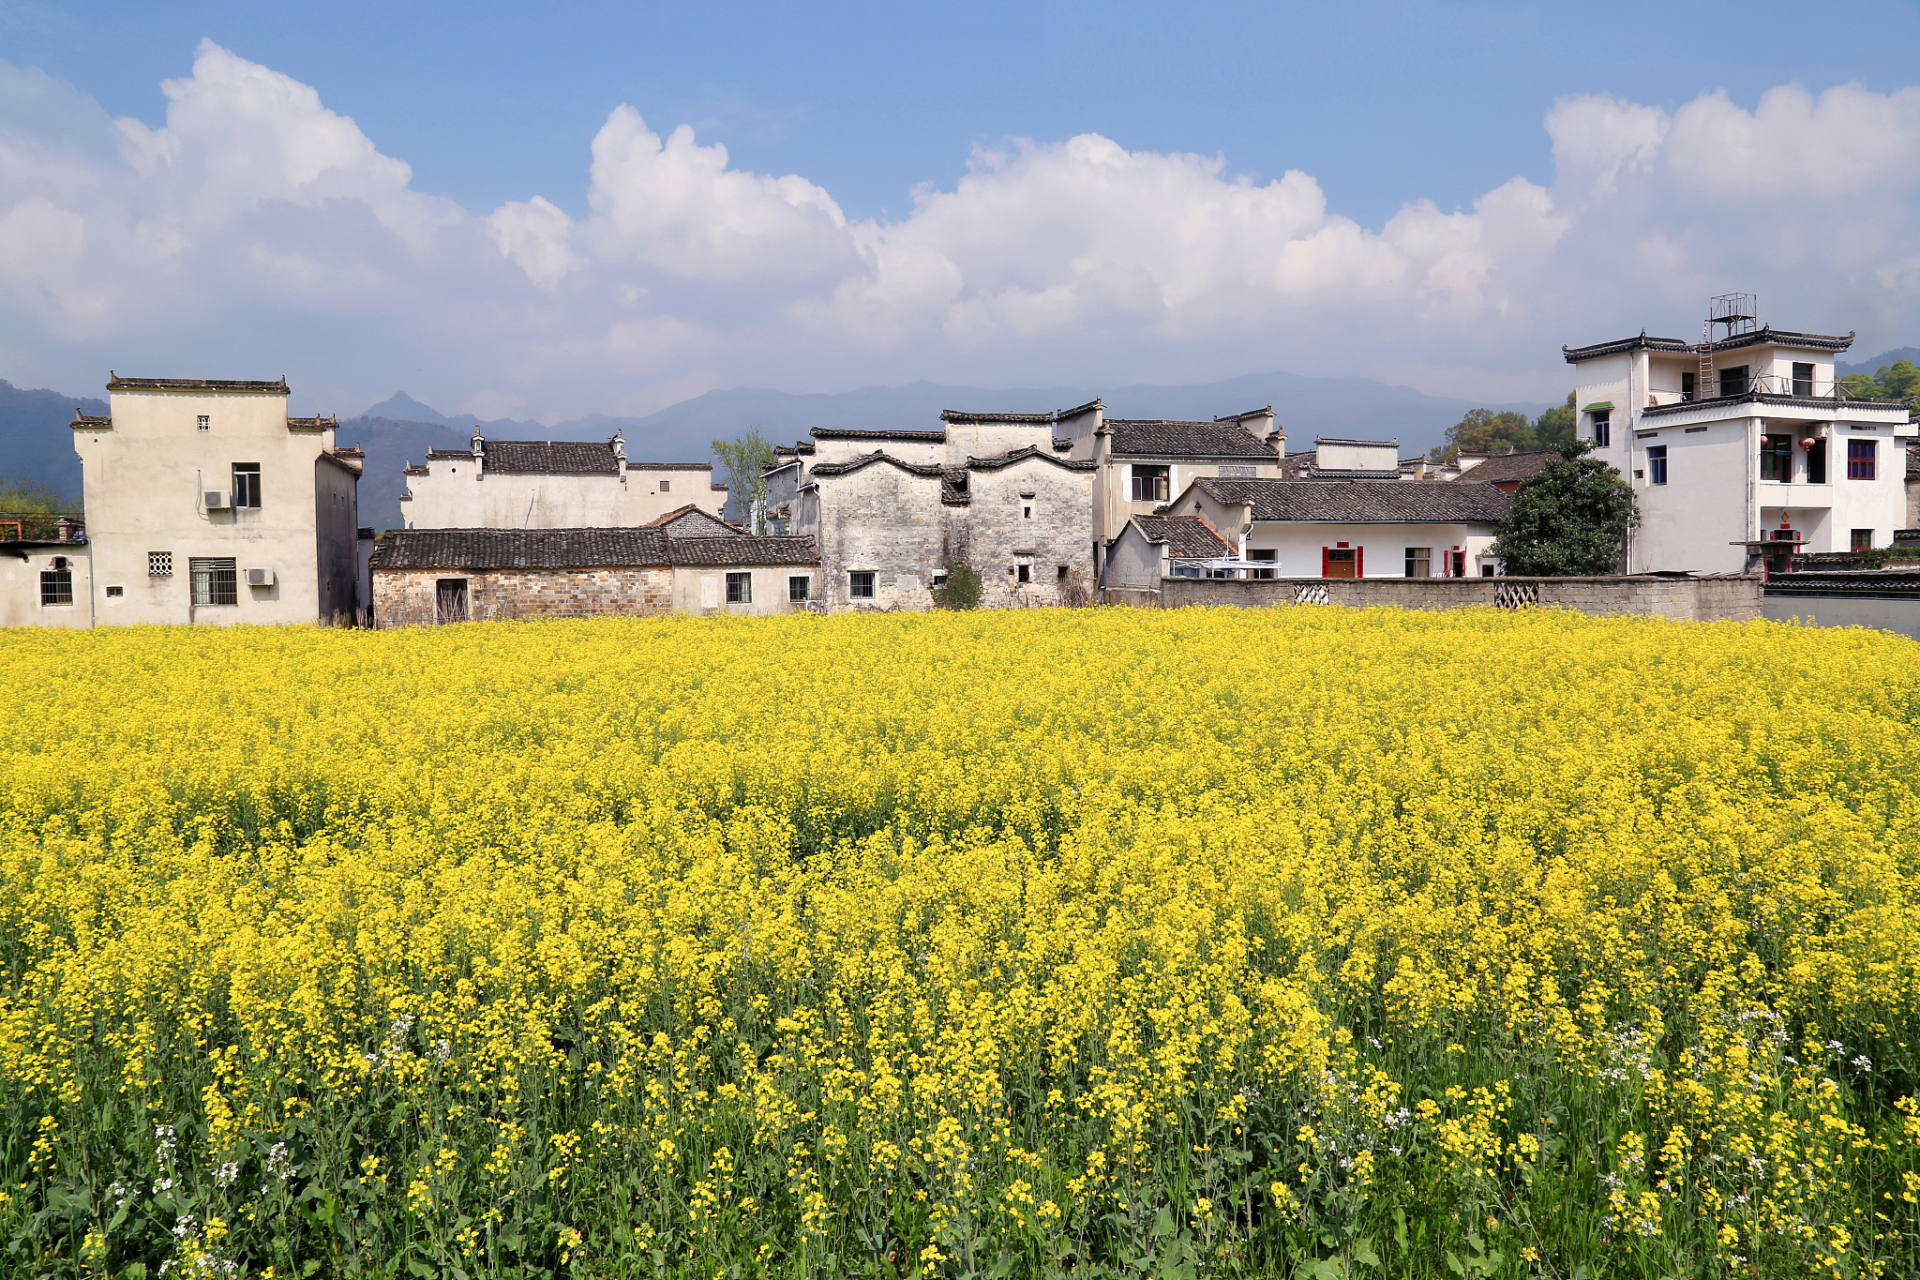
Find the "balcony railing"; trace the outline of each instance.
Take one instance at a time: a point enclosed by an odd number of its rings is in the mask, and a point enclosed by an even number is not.
[[[1778,374],[1749,375],[1739,383],[1722,384],[1725,393],[1705,395],[1660,391],[1651,392],[1655,408],[1669,408],[1683,404],[1704,404],[1739,399],[1755,394],[1830,401],[1835,404],[1852,402],[1874,405],[1912,404],[1911,400],[1889,401],[1852,395],[1835,379],[1818,380]]]

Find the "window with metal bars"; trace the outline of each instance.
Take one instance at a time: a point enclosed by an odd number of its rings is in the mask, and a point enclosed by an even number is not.
[[[229,606],[237,604],[237,580],[236,561],[232,558],[196,558],[190,558],[193,605],[198,606]]]

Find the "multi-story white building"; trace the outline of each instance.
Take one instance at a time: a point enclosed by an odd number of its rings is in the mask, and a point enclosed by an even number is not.
[[[408,492],[400,498],[406,529],[461,528],[533,529],[638,527],[690,504],[719,518],[727,500],[727,485],[714,483],[711,463],[630,463],[621,434],[600,442],[488,440],[476,432],[469,449],[430,450],[425,464],[406,468]]]
[[[1915,432],[1905,402],[1848,399],[1836,388],[1835,359],[1854,339],[1759,327],[1744,295],[1716,301],[1707,341],[1697,343],[1646,335],[1562,350],[1575,371],[1580,435],[1633,486],[1642,522],[1629,538],[1628,572],[1737,572],[1764,564],[1783,570],[1793,549],[1818,553],[1887,545],[1906,519],[1905,451]]]
[[[333,417],[288,417],[286,381],[241,381],[111,377],[108,417],[78,415],[70,426],[83,469],[87,535],[87,599],[73,602],[96,625],[144,622],[188,624],[352,622],[361,610],[356,574],[357,489],[363,458],[360,450],[336,446]]]

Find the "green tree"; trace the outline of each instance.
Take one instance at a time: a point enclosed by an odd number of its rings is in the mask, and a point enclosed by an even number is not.
[[[0,512],[12,514],[78,514],[78,504],[64,502],[57,492],[37,480],[27,477],[17,479],[0,476]]]
[[[1546,411],[1534,422],[1532,432],[1533,438],[1532,449],[1560,449],[1574,442],[1577,417],[1574,392],[1569,392],[1565,402]]]
[[[714,439],[711,443],[712,452],[727,480],[729,495],[727,505],[737,520],[750,521],[754,534],[764,534],[766,530],[764,507],[767,490],[765,471],[777,461],[772,445],[766,440],[758,424],[754,424],[731,440]]]
[[[1916,394],[1920,394],[1920,369],[1904,358],[1889,365],[1881,365],[1874,375],[1856,373],[1847,375],[1838,381],[1843,394],[1853,398],[1914,401]]]
[[[942,609],[961,610],[977,608],[983,599],[984,585],[981,574],[969,565],[962,563],[948,566],[946,584],[931,589],[935,607]]]
[[[1632,490],[1615,469],[1592,455],[1590,442],[1574,442],[1559,449],[1560,457],[1518,486],[1509,515],[1498,524],[1492,553],[1504,560],[1507,573],[1522,576],[1564,576],[1615,573],[1623,568],[1627,531],[1639,523]]]

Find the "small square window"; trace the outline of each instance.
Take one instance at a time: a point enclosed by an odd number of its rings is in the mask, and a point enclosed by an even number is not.
[[[109,598],[124,598],[124,586],[118,585],[110,585],[105,588],[105,595]]]
[[[789,601],[794,603],[807,602],[810,598],[810,577],[803,575],[789,576]]]
[[[1029,564],[1019,564],[1016,568],[1016,577],[1018,583],[1029,583],[1031,580],[1031,572],[1032,566]]]
[[[148,553],[148,559],[149,577],[154,578],[163,578],[173,576],[173,561],[171,552],[156,551]]]
[[[210,419],[209,415],[197,415],[197,430],[204,432],[210,430]]]
[[[752,602],[751,579],[750,572],[727,572],[725,581],[726,591],[726,604],[744,604]]]
[[[1057,566],[1056,581],[1063,582],[1067,579],[1069,571],[1068,566],[1064,565]]]
[[[1871,550],[1874,544],[1874,529],[1851,529],[1850,534],[1850,550],[1855,552]]]
[[[1033,509],[1031,505],[1023,505],[1023,519],[1031,520]]]
[[[931,586],[936,588],[945,586],[948,581],[948,574],[944,571],[934,572],[931,578]]]
[[[875,573],[871,571],[851,571],[849,575],[849,596],[854,599],[872,599],[875,595]]]
[[[666,493],[670,492],[670,480],[664,478],[659,481],[658,492],[662,493]]]

